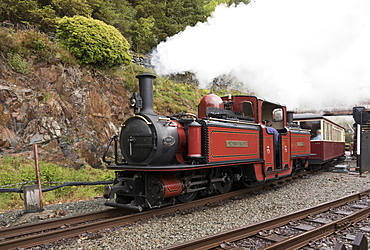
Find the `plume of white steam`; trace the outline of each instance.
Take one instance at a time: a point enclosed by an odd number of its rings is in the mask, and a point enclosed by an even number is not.
[[[200,83],[200,87],[205,88],[214,78],[224,74],[232,74],[244,84],[245,88],[266,99],[286,104],[289,109],[328,108],[351,107],[370,97],[370,1],[364,0],[280,0],[258,0],[248,5],[241,4],[235,7],[218,6],[206,23],[199,23],[193,27],[188,27],[183,31],[158,45],[152,56],[152,62],[158,74],[164,75],[189,71],[195,74]]]

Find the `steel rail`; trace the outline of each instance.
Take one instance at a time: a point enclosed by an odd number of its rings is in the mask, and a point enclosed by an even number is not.
[[[209,249],[218,246],[224,242],[231,242],[245,238],[256,234],[262,230],[267,230],[281,226],[286,224],[293,220],[297,220],[302,219],[310,215],[326,211],[331,208],[336,207],[361,198],[362,197],[370,194],[370,188],[369,190],[343,197],[334,201],[327,202],[311,208],[300,210],[296,212],[290,213],[286,215],[271,219],[261,222],[220,233],[192,241],[182,243],[171,246],[163,249],[171,250],[180,249],[184,250],[205,249]],[[281,247],[275,249],[286,249],[286,245]],[[341,223],[345,223],[345,218],[344,221],[340,222],[337,226]],[[324,226],[319,228],[325,230]],[[356,213],[357,217],[358,216],[362,215]],[[284,244],[283,242],[280,244]],[[274,249],[276,248],[269,248]]]
[[[109,209],[101,211],[84,214],[73,216],[43,221],[35,223],[16,226],[5,228],[0,229],[0,235],[2,239],[4,239],[19,236],[37,232],[59,228],[63,226],[76,224],[85,222],[91,220],[95,220],[102,219],[123,214],[120,210],[113,208],[114,209]]]
[[[23,236],[15,239],[2,241],[0,243],[0,250],[10,249],[25,248],[43,244],[54,241],[76,236],[88,232],[95,232],[104,229],[125,225],[139,220],[143,220],[151,218],[154,216],[159,216],[202,206],[206,206],[223,200],[232,199],[239,196],[245,195],[251,192],[263,189],[267,185],[262,185],[254,187],[206,198],[187,203],[183,203],[159,209],[108,219],[71,227],[61,228],[59,226],[67,224],[65,220],[61,219],[54,220],[57,222],[52,220],[11,228],[1,229],[0,232],[1,238],[4,238],[3,233],[9,235],[6,237]],[[68,224],[73,224],[85,222],[92,219],[88,216],[91,214],[81,215],[86,219],[82,220],[77,219],[80,216],[74,216],[75,223],[68,222]],[[27,233],[32,233],[36,231],[38,232],[45,231],[41,234],[22,236]],[[57,227],[59,229],[51,231],[46,231]],[[273,183],[269,183],[267,186],[271,185]],[[44,228],[41,231],[40,228]]]
[[[183,203],[171,206],[139,213],[124,216],[116,218],[111,218],[106,220],[88,223],[83,225],[71,226],[71,225],[104,218],[111,217],[110,211],[105,215],[100,212],[96,212],[82,215],[51,220],[8,228],[0,229],[0,238],[5,239],[0,242],[0,250],[10,249],[25,248],[43,244],[79,235],[88,232],[95,232],[104,229],[123,225],[135,222],[135,221],[148,219],[154,216],[159,216],[185,210],[208,205],[219,202],[223,200],[232,199],[236,197],[243,196],[255,191],[261,190],[269,186],[281,184],[285,182],[289,182],[300,177],[307,175],[310,172],[303,172],[296,175],[282,179],[264,183],[253,187],[248,188],[197,200],[187,203]],[[6,239],[11,237],[15,238],[10,240]],[[117,213],[119,213],[120,209],[116,209]],[[43,232],[37,234],[37,232]]]
[[[275,243],[263,248],[265,250],[293,250],[303,246],[307,244],[311,241],[315,241],[333,233],[340,228],[341,228],[364,219],[370,214],[370,206],[357,212],[339,219],[332,222],[316,228],[308,231]]]

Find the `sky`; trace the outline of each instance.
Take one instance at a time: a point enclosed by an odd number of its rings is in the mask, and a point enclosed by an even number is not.
[[[189,27],[159,44],[152,53],[152,62],[158,75],[181,73],[188,71],[193,72],[198,80],[201,88],[207,88],[215,77],[222,75],[231,75],[243,83],[243,87],[261,98],[286,105],[289,110],[332,109],[350,108],[361,105],[370,98],[370,0],[254,0],[252,4],[227,7],[223,5],[218,6],[207,22],[197,24],[193,27]]]

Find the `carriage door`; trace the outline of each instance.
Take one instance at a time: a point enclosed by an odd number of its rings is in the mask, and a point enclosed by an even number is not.
[[[281,157],[282,155],[281,160],[282,166],[281,164],[281,169],[286,169],[290,167],[289,165],[290,163],[290,139],[288,134],[287,133],[285,134],[281,134]]]
[[[264,129],[264,137],[263,135],[264,141],[264,150],[265,168],[264,172],[271,172],[275,170],[275,155],[274,140],[273,135],[267,133],[267,130]]]

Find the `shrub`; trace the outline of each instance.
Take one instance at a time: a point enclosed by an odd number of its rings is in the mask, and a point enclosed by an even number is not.
[[[17,53],[9,53],[7,56],[8,60],[7,60],[10,67],[15,71],[22,74],[29,74],[31,71],[31,69],[29,64],[22,56]]]
[[[101,21],[81,16],[76,16],[72,17],[65,17],[60,20],[57,27],[57,36],[61,43],[83,64],[90,64],[100,66],[105,66],[109,67],[116,66],[123,64],[129,64],[131,61],[131,56],[129,52],[129,44],[127,41],[117,29],[112,26],[108,25]]]
[[[32,63],[55,63],[59,62],[71,65],[76,65],[76,59],[66,50],[56,46],[45,33],[42,33],[34,29],[18,30],[6,28],[0,28],[0,53],[6,60],[12,69],[17,72],[24,74],[29,74],[32,69]]]

